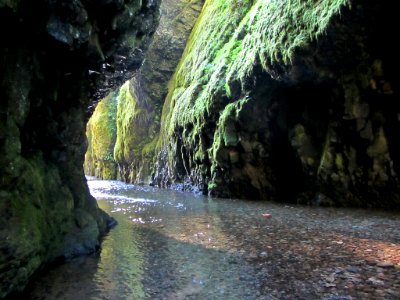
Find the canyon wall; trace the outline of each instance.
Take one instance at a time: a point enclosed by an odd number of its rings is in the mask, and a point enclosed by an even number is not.
[[[203,5],[204,0],[164,0],[161,5],[161,15],[160,22],[151,44],[146,52],[143,65],[133,78],[118,90],[116,122],[117,131],[116,140],[109,140],[108,147],[113,148],[113,161],[101,156],[86,155],[86,174],[96,176],[103,179],[110,179],[109,175],[116,171],[109,169],[116,165],[117,174],[115,178],[131,183],[146,184],[150,182],[152,169],[160,127],[161,110],[168,91],[168,83],[182,55],[187,39]],[[86,134],[90,137],[96,136],[95,130],[104,125],[104,119],[92,120]],[[105,107],[101,109],[103,116],[113,113]],[[95,139],[104,146],[106,142],[99,137]],[[91,146],[91,138],[89,138],[89,149]],[[110,168],[101,167],[106,165]]]
[[[397,53],[399,48],[393,41],[396,19],[393,5],[347,0],[293,1],[207,0],[189,38],[178,65],[174,65],[180,52],[171,47],[170,39],[179,34],[166,30],[181,21],[178,17],[168,26],[161,26],[148,54],[148,58],[139,73],[119,91],[116,121],[117,131],[114,158],[118,166],[117,178],[133,183],[141,183],[202,193],[220,197],[273,200],[296,203],[320,205],[398,208],[400,203],[399,189],[400,155],[397,135],[400,130],[398,96],[399,77],[396,73],[398,62]]]
[[[397,22],[392,5],[373,1],[326,0],[322,1],[225,1],[207,0],[192,33],[182,58],[172,79],[163,109],[157,163],[153,172],[153,184],[163,187],[177,186],[186,190],[195,190],[215,196],[274,200],[298,203],[374,207],[399,207],[400,144],[397,139],[400,128],[400,112],[398,95],[399,79],[397,72],[399,46],[395,44],[393,37]]]
[[[159,1],[106,1],[0,0],[0,34],[2,38],[0,49],[0,239],[0,299],[13,291],[21,291],[34,273],[48,263],[59,257],[69,257],[94,251],[99,247],[99,238],[114,221],[98,208],[96,201],[89,193],[82,167],[86,148],[85,125],[96,103],[113,89],[131,77],[133,72],[141,66],[146,48],[157,25],[159,14]]]

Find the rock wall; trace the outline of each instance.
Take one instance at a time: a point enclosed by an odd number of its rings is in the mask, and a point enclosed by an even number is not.
[[[97,101],[118,85],[132,76],[132,72],[141,65],[146,47],[158,21],[158,1],[99,1],[81,0],[65,1],[43,0],[38,1],[20,0],[0,0],[0,34],[2,38],[0,49],[0,256],[0,299],[13,291],[21,291],[32,274],[54,259],[61,256],[68,257],[93,251],[98,247],[99,238],[112,220],[98,208],[95,200],[89,193],[82,168],[86,144],[85,123]]]
[[[186,41],[203,5],[204,0],[164,0],[161,5],[161,19],[153,40],[145,56],[145,61],[137,74],[119,90],[117,114],[116,118],[117,134],[116,142],[111,141],[110,147],[114,147],[114,160],[118,167],[117,178],[126,182],[135,183],[149,183],[151,176],[151,172],[160,129],[160,121],[163,102],[168,90],[168,83],[178,63],[184,49]],[[87,156],[88,165],[100,165],[104,160]],[[104,179],[102,172],[87,169],[86,174],[94,175]],[[88,128],[88,136],[94,136],[93,128]],[[96,127],[97,120],[91,120],[91,124]],[[106,142],[97,137],[98,142]],[[89,150],[91,141],[89,138]]]
[[[117,165],[114,159],[114,146],[116,141],[117,131],[116,119],[117,111],[117,92],[112,92],[97,104],[94,112],[86,126],[86,130],[88,142],[88,147],[85,156],[84,170],[85,174],[97,177],[98,178],[107,180],[116,178],[117,174]]]
[[[207,0],[190,37],[182,58],[172,79],[162,114],[160,140],[161,149],[153,176],[153,183],[162,187],[178,185],[187,190],[195,189],[215,196],[261,199],[273,199],[289,202],[353,206],[400,207],[399,189],[400,155],[398,141],[400,108],[398,99],[399,77],[397,73],[399,47],[395,43],[393,37],[397,22],[394,5],[377,1],[324,0],[320,1],[267,1]]]

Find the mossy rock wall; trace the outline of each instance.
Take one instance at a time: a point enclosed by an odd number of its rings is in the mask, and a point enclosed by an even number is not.
[[[107,97],[100,101],[86,126],[86,133],[88,140],[88,147],[85,156],[84,170],[86,175],[94,176],[101,179],[115,179],[117,175],[117,165],[114,159],[114,146],[116,141],[117,125],[116,121],[117,111],[117,92],[112,92]]]
[[[23,289],[32,275],[57,257],[69,257],[94,251],[99,247],[99,238],[107,229],[110,217],[98,208],[96,201],[89,193],[83,170],[84,156],[86,149],[85,124],[97,101],[126,80],[142,64],[144,51],[155,29],[158,18],[158,1],[144,1],[139,6],[139,1],[30,1],[26,0],[14,1],[0,1],[0,34],[2,38],[0,49],[0,239],[0,298]]]
[[[127,182],[133,182],[136,177],[136,169],[133,165],[136,159],[140,157],[144,145],[148,142],[147,129],[152,121],[143,106],[143,103],[138,102],[138,97],[134,94],[131,87],[131,83],[128,81],[119,89],[117,116],[117,138],[114,149],[114,156],[119,166],[120,174],[120,179],[121,179]]]
[[[118,165],[118,178],[126,182],[142,184],[150,182],[152,169],[160,128],[160,121],[163,102],[167,93],[168,82],[172,75],[178,63],[184,49],[186,41],[203,5],[204,0],[164,0],[161,5],[161,19],[153,40],[147,52],[145,61],[138,74],[120,89],[118,99],[117,130],[117,139],[114,151],[114,158]]]
[[[397,136],[400,131],[398,98],[399,78],[397,71],[399,47],[395,45],[393,37],[398,24],[393,5],[370,1],[325,0],[321,1],[267,1],[207,0],[192,32],[181,60],[173,77],[163,110],[159,145],[161,149],[153,179],[154,185],[165,186],[179,185],[184,189],[195,189],[215,196],[279,200],[289,202],[355,206],[400,207],[399,190],[400,155]]]

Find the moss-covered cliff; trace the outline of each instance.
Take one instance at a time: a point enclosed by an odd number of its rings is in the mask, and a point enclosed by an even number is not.
[[[158,1],[56,1],[0,0],[0,34],[2,38],[0,49],[0,256],[0,299],[11,292],[23,289],[30,276],[50,261],[61,256],[68,257],[93,251],[98,247],[99,238],[112,220],[99,209],[95,200],[89,193],[82,168],[86,144],[85,129],[86,119],[98,99],[129,78],[142,63],[143,53],[154,30],[158,19]]]
[[[147,135],[148,131],[147,131],[152,121],[144,106],[147,104],[140,102],[139,98],[132,90],[131,84],[128,80],[119,90],[118,100],[117,123],[117,138],[114,149],[114,156],[119,166],[121,179],[128,182],[133,182],[136,177],[136,167],[132,164],[139,164],[138,158],[140,158],[142,154],[142,150],[145,144],[149,141],[150,137]]]
[[[114,146],[116,141],[117,131],[116,114],[117,116],[117,92],[111,92],[107,97],[100,101],[86,126],[86,130],[88,142],[88,147],[85,156],[85,161],[84,168],[85,174],[103,179],[115,179],[117,175],[117,165],[114,159]]]
[[[145,56],[145,61],[137,74],[118,91],[117,130],[117,138],[114,151],[114,159],[118,166],[118,173],[116,177],[124,181],[134,183],[149,183],[156,145],[160,128],[160,121],[163,102],[167,93],[167,85],[182,54],[186,41],[203,5],[204,0],[164,0],[161,5],[161,14],[160,23],[153,40]],[[103,158],[89,156],[92,143],[100,142],[95,147],[101,147],[100,144],[111,142],[108,147],[114,147],[113,141],[99,137],[92,139],[96,134],[92,129],[101,126],[102,120],[93,118],[90,122],[92,126],[88,127],[89,147],[87,158],[90,162],[86,165],[102,165]],[[95,175],[101,178],[106,178],[99,172],[86,168],[87,174]],[[113,113],[109,110],[108,114]]]
[[[400,207],[399,188],[400,157],[398,149],[399,116],[398,93],[399,77],[396,73],[398,47],[393,38],[397,24],[394,7],[387,3],[339,0],[307,1],[267,1],[207,0],[191,35],[182,58],[171,82],[161,121],[160,152],[153,182],[161,187],[184,183],[184,188],[196,187],[203,192],[218,196],[281,200],[304,203]]]

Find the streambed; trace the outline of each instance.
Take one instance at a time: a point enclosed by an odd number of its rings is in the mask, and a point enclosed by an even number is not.
[[[101,181],[90,178],[88,182],[91,192],[97,199],[100,207],[114,217],[119,223],[104,239],[99,253],[70,260],[66,263],[53,268],[34,282],[28,292],[29,299],[361,299],[400,299],[400,213],[364,210],[306,207],[263,202],[226,199],[216,199],[181,192],[129,185],[116,181]]]

